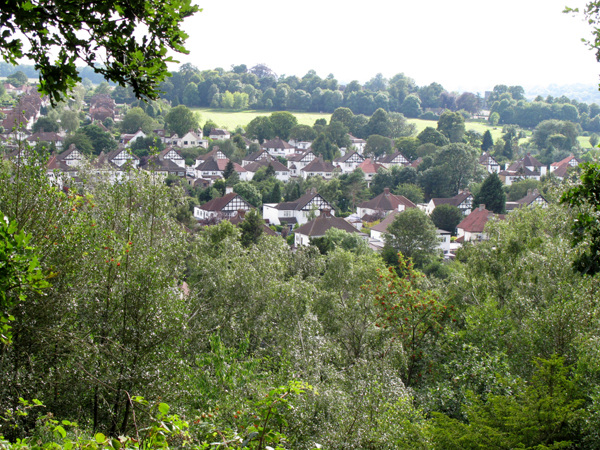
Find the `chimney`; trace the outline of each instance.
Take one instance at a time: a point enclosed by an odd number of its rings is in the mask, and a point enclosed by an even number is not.
[[[479,211],[481,211],[485,210],[485,204],[480,204],[479,207]]]
[[[532,189],[528,189],[527,192],[527,196],[531,195],[532,193]]]
[[[389,188],[385,187],[387,188],[384,188],[384,195],[387,196],[391,193],[390,192]]]
[[[229,194],[233,192],[233,187],[231,186],[226,186],[225,193],[225,195]]]
[[[328,218],[332,217],[331,216],[331,211],[328,207],[327,209],[322,210],[321,215],[321,217]]]

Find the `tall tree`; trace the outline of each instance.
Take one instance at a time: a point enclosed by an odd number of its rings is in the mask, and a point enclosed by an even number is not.
[[[298,125],[297,118],[292,114],[286,111],[282,111],[280,112],[275,112],[270,115],[269,119],[271,123],[274,135],[282,139],[288,141],[290,133],[294,126]]]
[[[491,173],[483,182],[478,193],[473,200],[475,205],[485,204],[486,209],[498,214],[505,213],[506,195],[503,188],[503,184],[497,173]]]
[[[489,130],[486,130],[483,135],[483,139],[482,143],[481,148],[483,152],[487,152],[490,148],[492,148],[494,144],[493,139]]]
[[[461,142],[465,132],[465,124],[464,119],[459,112],[444,111],[438,121],[437,130],[443,134],[453,143]]]
[[[165,118],[165,123],[169,131],[176,134],[182,138],[188,131],[198,129],[200,120],[197,114],[184,105],[180,105],[171,109],[167,114]]]
[[[385,238],[385,245],[396,252],[400,252],[406,258],[411,258],[417,267],[421,267],[435,256],[435,250],[438,246],[438,239],[435,226],[426,213],[418,208],[411,208],[397,214],[392,223],[388,226]],[[392,265],[396,262],[392,260]]]

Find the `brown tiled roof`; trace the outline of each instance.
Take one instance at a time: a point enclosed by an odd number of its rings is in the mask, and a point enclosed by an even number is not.
[[[377,173],[378,170],[382,168],[385,169],[385,168],[382,164],[372,162],[370,158],[366,158],[358,167],[366,174],[373,174]]]
[[[318,196],[322,198],[319,193],[313,192],[309,192],[304,195],[295,201],[289,202],[285,202],[279,203],[276,207],[276,209],[281,210],[301,210],[313,199]],[[326,202],[329,206],[331,209],[331,205]]]
[[[271,149],[269,148],[278,149],[290,149],[295,148],[282,139],[281,140],[278,136],[277,138],[269,140],[265,142],[261,145],[261,149]]]
[[[395,210],[397,211],[393,211],[388,215],[378,224],[372,227],[371,230],[377,231],[383,233],[387,232],[387,227],[391,224],[397,215],[403,213],[400,211]]]
[[[410,163],[410,160],[403,155],[400,151],[396,151],[396,152],[390,155],[385,155],[380,158],[377,162],[380,163],[389,163],[393,162],[393,160],[399,157],[401,157]]]
[[[289,169],[277,160],[258,160],[260,161],[255,161],[248,164],[244,167],[247,171],[254,172],[258,171],[261,167],[268,167],[270,164],[276,172],[289,172]]]
[[[485,225],[490,218],[494,217],[501,220],[506,217],[503,215],[495,214],[487,209],[479,207],[475,209],[464,219],[456,227],[465,230],[463,231],[474,233],[478,233],[483,232]]]
[[[469,191],[464,191],[451,198],[432,198],[434,205],[437,206],[444,204],[449,204],[457,207],[472,195]]]
[[[295,232],[301,234],[311,237],[317,237],[324,236],[326,231],[332,228],[341,229],[348,232],[359,233],[359,231],[344,219],[336,216],[332,216],[329,212],[325,211],[317,217],[296,229]]]
[[[567,164],[571,162],[571,160],[575,159],[577,162],[578,163],[582,162],[572,154],[569,155],[569,156],[558,162],[555,162],[551,163],[551,166],[556,167],[558,167],[564,164]]]
[[[199,207],[207,211],[214,211],[219,212],[223,210],[231,201],[238,197],[247,204],[248,210],[252,207],[243,200],[241,196],[234,192],[225,195],[221,197],[213,199],[202,205]]]
[[[331,162],[325,161],[321,157],[317,157],[301,170],[305,172],[323,172],[328,173],[333,172],[335,168]]]
[[[405,197],[400,195],[391,194],[388,188],[385,188],[383,192],[374,198],[359,205],[360,208],[366,208],[375,210],[390,211],[397,210],[399,205],[404,205],[405,209],[417,207],[416,205]]]

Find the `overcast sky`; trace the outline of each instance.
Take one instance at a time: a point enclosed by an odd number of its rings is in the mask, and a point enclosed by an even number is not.
[[[379,72],[388,78],[400,72],[414,79],[419,87],[437,81],[449,90],[481,92],[492,89],[496,84],[519,85],[526,87],[582,83],[597,86],[599,79],[600,65],[581,39],[590,37],[590,27],[579,17],[562,13],[565,6],[580,7],[586,3],[582,0],[505,0],[501,1],[477,0],[387,0],[308,0],[298,1],[274,0],[203,0],[197,2],[203,10],[185,21],[184,28],[190,36],[188,43],[189,55],[177,55],[181,63],[190,62],[202,70],[220,67],[230,69],[232,65],[265,63],[278,74],[302,76],[312,69],[322,78],[331,73],[342,83],[356,79],[364,83]]]

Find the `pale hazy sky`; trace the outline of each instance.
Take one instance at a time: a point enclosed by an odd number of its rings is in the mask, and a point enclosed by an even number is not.
[[[312,69],[323,78],[332,73],[342,83],[356,79],[364,83],[379,72],[388,78],[401,72],[414,79],[419,87],[437,81],[449,90],[484,92],[497,84],[518,85],[529,87],[580,83],[598,85],[600,65],[581,39],[591,37],[590,27],[578,16],[563,14],[564,6],[581,7],[586,3],[582,0],[431,0],[427,1],[381,0],[306,0],[293,2],[284,0],[201,0],[196,3],[204,10],[184,22],[184,28],[190,36],[187,46],[190,55],[176,55],[182,63],[191,62],[201,70],[219,67],[230,69],[232,65],[265,63],[278,74],[302,76]]]

